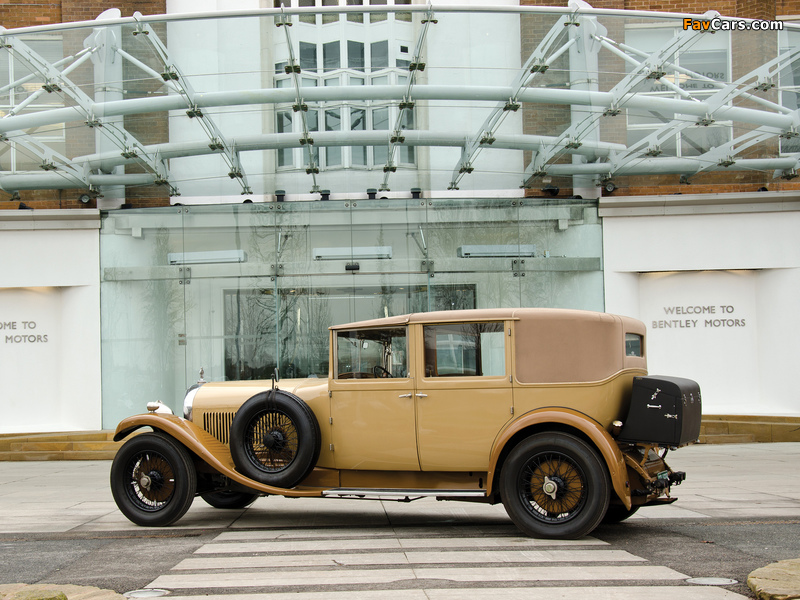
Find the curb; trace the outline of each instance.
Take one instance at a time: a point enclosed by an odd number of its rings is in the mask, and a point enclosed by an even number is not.
[[[122,595],[110,590],[105,590],[100,588],[65,584],[67,585],[49,584],[36,584],[32,585],[18,583],[0,585],[0,600],[126,600]]]
[[[789,600],[800,599],[800,558],[777,562],[755,570],[748,576],[747,584],[759,600]]]

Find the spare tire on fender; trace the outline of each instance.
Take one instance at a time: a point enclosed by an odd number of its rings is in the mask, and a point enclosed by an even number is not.
[[[249,478],[264,484],[284,488],[292,488],[304,479],[314,467],[319,457],[321,438],[319,426],[313,413],[306,403],[295,395],[279,390],[270,390],[251,397],[238,410],[232,422],[230,434],[230,448],[232,457],[238,471]]]

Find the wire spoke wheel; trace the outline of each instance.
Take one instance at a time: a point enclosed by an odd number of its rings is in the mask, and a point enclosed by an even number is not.
[[[141,509],[147,511],[157,511],[163,508],[171,499],[175,490],[175,474],[172,467],[167,459],[159,453],[154,451],[145,451],[137,454],[128,464],[126,471],[126,479],[128,483],[126,487],[127,494],[131,501]]]
[[[271,390],[251,397],[239,408],[231,424],[230,439],[231,456],[238,471],[253,480],[268,485],[284,488],[294,487],[310,473],[319,457],[321,438],[319,427],[312,411],[300,398],[281,390]]]
[[[284,470],[291,464],[297,455],[299,444],[299,437],[296,425],[286,413],[275,409],[268,409],[250,421],[245,432],[245,442],[247,450],[252,460],[264,470],[272,473]]]
[[[513,522],[526,534],[535,537],[562,539],[577,539],[589,533],[600,523],[608,508],[610,496],[610,481],[606,465],[597,452],[587,441],[565,432],[547,432],[534,434],[518,443],[510,452],[501,469],[499,486],[502,501]]]
[[[111,467],[111,488],[114,499],[121,512],[134,523],[145,526],[165,526],[174,522],[184,515],[191,505],[196,491],[197,474],[189,452],[180,442],[160,432],[140,434],[129,439],[116,454]]]
[[[532,515],[546,522],[557,522],[570,519],[586,501],[586,477],[578,465],[567,456],[560,453],[546,453],[533,457],[527,464],[522,475],[523,480],[520,490],[529,504]]]

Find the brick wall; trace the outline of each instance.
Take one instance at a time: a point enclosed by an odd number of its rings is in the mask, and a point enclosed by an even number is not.
[[[19,0],[8,2],[0,1],[0,24],[7,29],[55,23],[92,20],[108,8],[119,8],[123,16],[130,16],[137,11],[143,14],[164,14],[166,10],[166,0],[124,0],[120,2],[108,0],[64,0],[48,3]],[[83,189],[71,190],[20,191],[20,200],[27,206],[41,209],[95,207],[94,199],[87,205],[80,202],[78,198],[89,190]],[[125,120],[124,126],[144,144],[168,141],[167,114],[132,117]],[[95,130],[69,123],[65,132],[68,157],[73,157],[95,152]],[[126,201],[135,206],[161,206],[169,204],[169,198],[162,187],[151,186],[128,190]],[[94,92],[93,87],[94,77],[92,65],[90,61],[70,74],[70,80],[77,84],[91,97]],[[84,39],[90,34],[89,29],[75,32],[66,32],[63,37],[65,55],[82,49]],[[126,90],[126,97],[141,97],[151,93],[161,85],[157,82],[136,82]],[[7,201],[7,196],[0,191],[0,209],[17,209],[19,201]],[[127,49],[131,42],[123,39],[123,46]],[[162,28],[158,33],[166,41],[165,32]],[[73,103],[66,99],[65,104],[69,106]]]
[[[776,3],[776,15],[780,16],[785,15],[800,15],[800,0],[778,0]]]

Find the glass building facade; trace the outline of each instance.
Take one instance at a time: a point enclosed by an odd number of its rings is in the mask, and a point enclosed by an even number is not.
[[[101,235],[102,372],[105,427],[113,428],[121,417],[140,411],[147,401],[160,400],[178,412],[184,390],[196,380],[201,366],[208,380],[269,378],[276,366],[282,377],[328,377],[328,327],[335,324],[422,311],[499,307],[558,307],[603,310],[602,237],[596,201],[575,199],[412,199],[400,200],[317,201],[137,209],[103,213]]]

